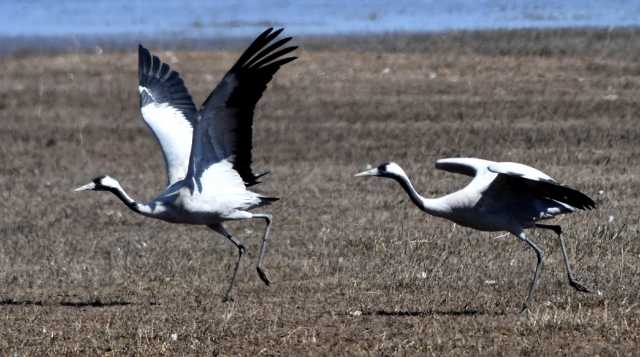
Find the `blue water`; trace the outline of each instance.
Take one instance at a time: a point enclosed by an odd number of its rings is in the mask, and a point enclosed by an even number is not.
[[[156,39],[253,37],[267,27],[285,27],[287,35],[379,34],[389,32],[421,32],[466,29],[577,27],[619,27],[640,25],[640,1],[568,0],[500,0],[488,1],[466,0],[417,0],[353,1],[303,0],[294,1],[204,0],[171,0],[154,2],[150,0],[0,0],[0,39],[13,38],[13,46],[34,37],[93,38],[152,38]]]

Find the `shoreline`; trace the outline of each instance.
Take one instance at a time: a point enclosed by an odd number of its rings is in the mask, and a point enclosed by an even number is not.
[[[498,51],[512,53],[519,50],[521,54],[543,54],[550,51],[561,51],[593,50],[594,45],[601,46],[600,41],[591,41],[605,37],[607,46],[623,52],[634,51],[628,45],[631,38],[640,38],[640,26],[627,27],[584,27],[550,28],[497,29],[485,30],[454,30],[412,33],[406,32],[332,34],[332,35],[297,35],[293,33],[284,33],[294,37],[294,43],[306,51],[345,50],[397,52],[402,51],[414,52],[450,50],[454,47],[464,47],[464,50],[482,53]],[[0,36],[0,57],[17,57],[51,55],[73,53],[135,52],[138,43],[142,43],[147,47],[157,50],[190,51],[242,50],[254,37],[224,37],[218,38],[163,36],[156,37],[125,35],[70,35],[68,36]],[[522,37],[530,39],[529,45],[522,46]],[[543,48],[538,45],[547,42],[547,48]]]

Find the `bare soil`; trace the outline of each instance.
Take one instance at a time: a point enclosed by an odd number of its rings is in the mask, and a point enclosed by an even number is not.
[[[274,283],[267,288],[255,271],[264,221],[228,222],[227,229],[249,248],[237,282],[234,302],[222,303],[237,256],[236,248],[223,237],[204,227],[169,224],[135,215],[110,193],[72,191],[102,173],[117,178],[132,198],[146,202],[164,190],[165,166],[158,145],[139,114],[136,53],[29,55],[0,59],[0,355],[416,355],[637,355],[640,338],[640,237],[640,124],[640,30],[507,31],[300,40],[299,59],[285,66],[276,76],[257,107],[254,125],[254,171],[271,171],[254,190],[282,200],[262,210],[275,216],[265,264]],[[599,208],[555,219],[564,229],[575,277],[598,294],[578,293],[568,285],[560,247],[553,232],[537,230],[529,233],[547,255],[532,311],[513,317],[524,302],[535,269],[536,255],[525,243],[505,233],[478,232],[420,212],[393,180],[352,177],[369,166],[392,160],[404,167],[417,190],[427,197],[440,196],[465,186],[469,178],[433,169],[436,158],[473,157],[527,164],[594,198]],[[181,73],[197,105],[201,103],[240,54],[235,51],[155,53]]]

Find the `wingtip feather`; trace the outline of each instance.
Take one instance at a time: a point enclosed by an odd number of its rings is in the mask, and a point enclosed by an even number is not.
[[[273,30],[273,28],[269,28],[258,36],[243,53],[227,74],[227,76],[233,76],[235,87],[226,98],[219,98],[214,96],[215,90],[210,94],[201,110],[208,110],[215,104],[209,100],[215,99],[217,104],[223,105],[227,108],[233,108],[233,120],[237,121],[232,130],[235,137],[234,143],[228,147],[229,151],[224,154],[228,157],[233,157],[233,169],[238,172],[247,188],[260,183],[258,179],[266,174],[255,175],[251,168],[252,133],[253,116],[256,105],[273,76],[281,66],[296,59],[298,57],[279,58],[299,47],[295,46],[282,49],[280,48],[292,39],[291,37],[278,40],[270,44],[284,29]]]

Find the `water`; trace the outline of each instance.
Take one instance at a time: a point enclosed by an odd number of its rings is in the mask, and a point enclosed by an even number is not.
[[[61,43],[71,46],[84,46],[96,40],[117,42],[142,38],[169,41],[185,39],[254,37],[267,27],[285,27],[288,35],[300,36],[305,35],[377,34],[389,32],[425,32],[464,29],[470,30],[503,28],[594,27],[640,26],[640,1],[568,0],[498,0],[488,1],[466,0],[422,0],[350,1],[341,2],[324,0],[320,1],[302,0],[295,1],[201,0],[171,0],[154,2],[149,0],[56,0],[2,0],[0,4],[0,48],[5,52],[15,48],[32,46],[57,47]]]

